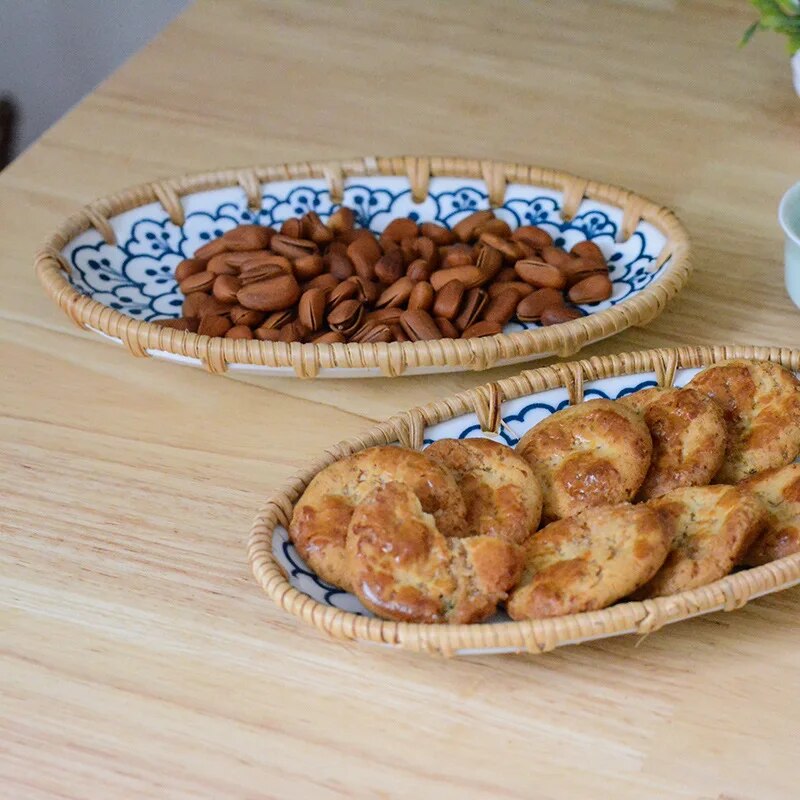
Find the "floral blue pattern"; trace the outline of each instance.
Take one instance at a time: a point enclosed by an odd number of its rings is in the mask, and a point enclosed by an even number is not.
[[[226,190],[232,198],[219,203],[219,191],[193,195],[193,207],[203,206],[186,214],[183,226],[172,223],[160,206],[153,204],[141,208],[141,216],[131,211],[112,221],[117,231],[118,245],[107,245],[96,230],[87,231],[68,244],[63,253],[73,268],[70,279],[75,288],[96,300],[140,320],[179,316],[182,296],[173,277],[175,266],[205,243],[243,222],[277,226],[288,218],[314,210],[325,220],[338,208],[320,181],[293,182],[266,185],[259,212],[250,211],[241,191]],[[664,239],[654,230],[638,229],[626,243],[615,242],[618,229],[614,209],[593,203],[569,221],[562,220],[559,194],[517,184],[509,188],[506,201],[495,213],[514,227],[535,223],[548,231],[559,245],[570,247],[584,238],[597,242],[607,257],[614,289],[611,300],[580,307],[585,315],[617,304],[656,280],[661,270],[651,270]],[[359,224],[379,233],[393,217],[403,215],[421,221],[432,221],[450,227],[475,210],[490,207],[483,182],[454,179],[432,179],[430,193],[422,203],[414,203],[405,178],[370,178],[346,185],[344,203],[355,210]],[[535,327],[536,323],[510,323],[507,332]],[[121,219],[132,220],[123,226]]]
[[[298,588],[322,603],[364,614],[368,613],[358,602],[354,596],[323,581],[307,566],[294,547],[283,528],[276,528],[273,540],[273,552],[288,574],[290,581]],[[520,439],[516,432],[522,433],[528,430],[542,418],[561,410],[570,403],[566,397],[556,402],[543,402],[536,399],[537,395],[532,395],[519,411],[503,415],[500,436],[507,445],[514,446]],[[583,395],[588,399],[618,399],[637,391],[658,385],[655,379],[635,375],[624,378],[609,379],[597,383],[602,385],[587,386]],[[464,417],[460,428],[457,419],[453,421],[454,427],[448,435],[460,439],[482,436],[480,426],[471,422],[474,417]],[[424,441],[425,447],[441,437],[426,437]]]

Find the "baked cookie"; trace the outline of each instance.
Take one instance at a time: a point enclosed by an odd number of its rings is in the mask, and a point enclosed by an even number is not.
[[[617,503],[632,500],[647,474],[652,452],[651,436],[641,416],[625,405],[604,399],[597,399],[570,406],[549,416],[526,433],[515,448],[532,467],[541,484],[543,492],[543,517],[545,521],[572,516],[590,507]]]
[[[618,400],[642,415],[649,429],[653,443],[653,454],[648,472],[637,496],[639,500],[652,499],[680,487],[707,485],[722,466],[726,445],[726,428],[721,408],[707,396],[693,389],[651,388],[638,391]]]
[[[668,595],[708,584],[727,575],[765,527],[766,512],[761,502],[749,492],[730,486],[717,485],[713,486],[680,488],[646,504],[662,517],[674,533],[669,553],[663,565],[653,578],[634,595],[635,600]]]
[[[574,516],[551,523],[533,536],[525,547],[522,579],[511,594],[507,604],[508,614],[515,620],[534,619],[601,609],[626,596],[652,578],[663,562],[669,550],[670,532],[664,520],[646,505],[624,504],[588,509]]]
[[[351,520],[347,537],[347,554],[353,590],[365,606],[381,617],[399,621],[430,623],[467,623],[480,621],[494,613],[498,603],[506,598],[508,590],[516,583],[521,568],[519,547],[497,537],[481,536],[462,538],[447,538],[438,530],[434,516],[425,513],[416,494],[406,484],[390,482],[373,490],[356,508]]]
[[[722,407],[728,433],[726,458],[714,481],[721,483],[735,483],[764,470],[789,464],[800,454],[800,382],[789,370],[770,362],[737,359],[724,362],[711,367],[696,375],[687,385],[706,394]]]
[[[785,467],[768,470],[742,482],[737,486],[755,494],[767,508],[767,525],[764,531],[745,554],[740,563],[751,566],[764,564],[800,551],[800,463],[793,463]]]
[[[424,450],[426,456],[442,464],[452,472],[463,494],[466,506],[466,528],[468,535],[492,535],[520,544],[538,529],[542,508],[542,492],[538,480],[529,464],[508,446],[486,438],[438,440]]]
[[[345,547],[347,529],[355,506],[374,489],[390,481],[399,481],[406,484],[417,495],[424,510],[434,516],[438,529],[446,536],[462,536],[465,532],[465,507],[463,497],[453,475],[445,468],[419,452],[401,447],[383,446],[360,451],[325,468],[313,478],[295,507],[289,529],[289,535],[303,558],[323,580],[345,589],[351,588],[346,566]]]

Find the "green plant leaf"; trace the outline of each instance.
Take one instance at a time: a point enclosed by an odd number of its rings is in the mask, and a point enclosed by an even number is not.
[[[760,27],[759,22],[754,22],[745,32],[740,40],[739,45],[741,47],[747,44],[755,33]]]

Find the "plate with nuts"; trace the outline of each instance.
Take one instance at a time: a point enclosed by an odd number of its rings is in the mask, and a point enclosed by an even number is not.
[[[314,377],[391,376],[487,368],[552,355],[571,355],[589,343],[654,318],[689,278],[689,238],[672,212],[626,190],[555,171],[525,165],[451,158],[405,157],[234,170],[148,184],[97,201],[65,221],[37,256],[37,272],[47,291],[78,325],[123,344],[135,355],[156,357],[211,370]]]

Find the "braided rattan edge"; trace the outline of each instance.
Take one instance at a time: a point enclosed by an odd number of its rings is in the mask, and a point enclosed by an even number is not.
[[[268,499],[251,528],[248,551],[252,572],[266,593],[283,609],[335,638],[364,641],[450,656],[462,651],[504,649],[541,653],[568,644],[627,633],[648,634],[669,623],[718,610],[732,610],[759,596],[800,583],[800,554],[730,575],[707,586],[668,597],[620,604],[604,610],[536,621],[448,626],[400,623],[365,617],[326,606],[292,587],[272,554],[272,536],[275,524],[287,525],[293,506],[313,476],[323,467],[344,456],[370,446],[398,441],[419,448],[425,427],[475,410],[482,425],[499,426],[498,403],[559,386],[567,386],[573,403],[582,400],[583,381],[653,371],[662,385],[671,386],[677,369],[704,366],[735,357],[775,361],[795,371],[800,370],[800,349],[740,346],[695,346],[618,354],[525,371],[519,375],[418,407],[374,426],[362,435],[339,443],[294,476]]]
[[[37,276],[48,294],[76,324],[121,340],[132,354],[144,357],[153,349],[200,360],[210,371],[223,372],[229,363],[293,368],[300,377],[313,377],[323,368],[378,368],[384,375],[397,376],[409,369],[449,366],[482,370],[501,362],[549,352],[570,357],[589,342],[612,335],[630,326],[648,324],[683,287],[691,274],[689,237],[672,211],[620,187],[589,180],[561,171],[522,164],[451,157],[407,156],[388,158],[363,158],[332,162],[308,162],[204,173],[143,184],[100,199],[68,218],[47,240],[35,258]],[[160,202],[173,221],[183,221],[182,194],[240,185],[252,205],[261,182],[284,179],[319,178],[327,181],[333,197],[341,198],[345,178],[370,175],[407,175],[415,199],[426,196],[430,176],[454,176],[485,179],[493,207],[502,204],[507,183],[531,184],[564,191],[564,219],[571,218],[584,197],[612,204],[624,211],[620,235],[629,236],[641,219],[651,223],[668,239],[656,264],[670,260],[659,280],[613,308],[559,325],[477,339],[363,344],[294,344],[213,338],[133,319],[78,292],[67,280],[68,268],[60,252],[71,239],[93,226],[110,242],[114,237],[108,218],[146,203]]]

